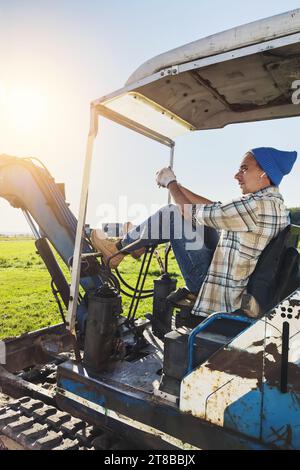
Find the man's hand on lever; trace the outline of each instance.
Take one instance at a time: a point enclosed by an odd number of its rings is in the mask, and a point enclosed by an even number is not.
[[[156,181],[159,187],[163,187],[169,189],[171,195],[174,201],[180,209],[182,214],[185,218],[191,218],[191,204],[209,204],[214,202],[196,194],[185,188],[178,183],[175,175],[173,171],[170,167],[165,167],[156,173]]]
[[[156,173],[156,182],[159,187],[163,187],[169,189],[171,195],[178,206],[180,210],[184,217],[188,217],[188,211],[187,209],[190,204],[190,200],[182,193],[176,179],[176,176],[173,171],[170,167],[165,167]]]
[[[176,176],[173,171],[170,167],[165,167],[156,172],[156,181],[159,187],[169,188],[168,187],[168,185],[172,182],[176,182]]]

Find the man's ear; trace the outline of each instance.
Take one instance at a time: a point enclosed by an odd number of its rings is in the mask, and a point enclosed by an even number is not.
[[[272,181],[270,179],[266,173],[263,178],[267,180],[269,186],[273,185]]]

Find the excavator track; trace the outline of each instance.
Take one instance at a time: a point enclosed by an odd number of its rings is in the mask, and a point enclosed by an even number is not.
[[[53,406],[48,405],[39,400],[33,399],[29,397],[22,397],[22,398],[8,402],[6,406],[0,408],[0,450],[15,448],[26,450],[112,450],[133,449],[132,445],[115,434],[95,427],[60,410]]]

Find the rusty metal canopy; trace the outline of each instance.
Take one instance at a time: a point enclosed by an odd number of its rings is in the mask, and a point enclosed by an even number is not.
[[[197,130],[221,128],[229,124],[296,116],[300,115],[300,106],[292,103],[293,82],[300,79],[300,9],[292,11],[231,29],[199,40],[160,55],[146,62],[133,73],[123,88],[94,102],[100,113],[105,108],[163,135],[172,138],[189,130]]]

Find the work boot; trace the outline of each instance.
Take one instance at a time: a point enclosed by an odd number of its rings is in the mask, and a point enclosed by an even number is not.
[[[117,247],[115,242],[111,240],[108,240],[104,232],[99,229],[94,229],[91,234],[91,241],[93,245],[96,250],[102,253],[105,264],[108,264],[108,259],[119,251]],[[111,259],[109,265],[111,269],[116,269],[125,256],[125,253],[121,253]]]
[[[134,252],[129,252],[131,256],[135,259],[139,259],[145,252],[145,247],[142,247],[142,248],[132,251]],[[134,228],[134,225],[132,224],[133,223],[129,221],[124,223],[122,228],[123,232],[123,235],[125,235]]]
[[[115,242],[108,239],[105,233],[100,229],[94,229],[91,234],[91,240],[92,244],[96,250],[102,253],[105,264],[108,264],[108,259],[120,251],[120,243],[121,239],[119,239]],[[137,259],[145,252],[145,248],[142,248],[129,253],[125,252],[119,254],[110,260],[109,265],[111,269],[116,269],[120,263],[127,254],[132,254],[133,258]]]

